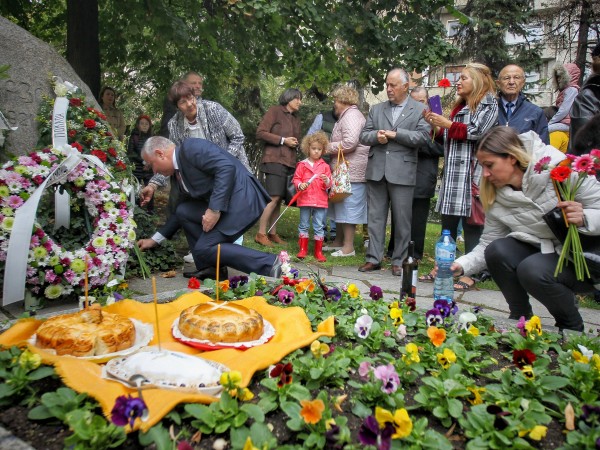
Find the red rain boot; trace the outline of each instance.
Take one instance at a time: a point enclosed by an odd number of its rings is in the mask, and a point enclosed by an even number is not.
[[[298,243],[300,251],[297,255],[298,259],[303,259],[307,256],[308,252],[308,241],[309,241],[308,237],[300,237]]]
[[[327,261],[325,257],[322,252],[323,242],[325,241],[321,240],[315,240],[314,256],[317,261],[321,262],[325,262]]]

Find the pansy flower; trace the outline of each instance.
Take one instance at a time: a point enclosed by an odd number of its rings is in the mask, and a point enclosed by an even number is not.
[[[128,424],[133,427],[136,419],[141,418],[147,408],[146,404],[141,398],[133,397],[130,395],[126,396],[122,395],[117,398],[111,412],[111,422],[118,426],[124,426]]]
[[[482,387],[475,386],[473,387],[467,387],[467,391],[468,389],[471,393],[471,396],[467,397],[467,399],[471,405],[478,405],[483,403],[482,396],[480,395],[486,391],[486,388]]]
[[[437,359],[438,363],[442,366],[443,369],[447,369],[449,368],[451,364],[455,363],[457,359],[456,355],[451,349],[445,348],[442,353],[437,353]]]
[[[524,375],[526,379],[531,380],[533,380],[535,377],[534,371],[532,366],[530,365],[524,365],[521,369],[522,374]]]
[[[444,322],[443,317],[439,310],[437,308],[433,308],[428,311],[427,311],[425,315],[426,317],[426,323],[428,327],[443,325]]]
[[[507,411],[503,411],[500,406],[493,404],[495,405],[490,405],[485,409],[490,414],[495,415],[494,428],[501,431],[507,428],[509,424],[507,420],[504,417],[511,415],[511,413]]]
[[[406,409],[402,408],[397,410],[393,414],[389,411],[380,407],[375,407],[375,418],[379,424],[380,428],[384,428],[390,422],[394,428],[394,432],[392,435],[392,439],[403,439],[411,434],[413,427],[412,421]]]
[[[444,319],[448,317],[450,315],[451,309],[451,303],[445,300],[435,300],[433,304],[433,308],[438,310],[441,315]]]
[[[524,349],[520,350],[513,350],[513,363],[520,369],[527,365],[532,365],[536,359],[536,355],[532,351],[528,349]]]
[[[411,312],[416,310],[416,299],[411,297],[407,297],[404,302],[404,303],[408,308]]]
[[[407,335],[407,329],[405,325],[403,324],[402,324],[398,326],[396,333],[396,337],[399,339],[404,339]]]
[[[354,330],[360,338],[366,338],[369,334],[373,323],[373,319],[368,315],[363,315],[358,318],[355,324]]]
[[[381,299],[383,296],[383,292],[381,288],[377,286],[371,286],[369,295],[371,299],[375,301]]]
[[[355,284],[350,284],[349,286],[348,284],[347,291],[348,293],[351,298],[357,298],[360,294],[360,292],[358,288]]]
[[[528,333],[529,336],[534,337],[534,332],[538,335],[542,335],[542,328],[540,319],[538,316],[534,315],[525,323],[525,328]]]
[[[402,324],[404,323],[402,310],[398,308],[392,308],[389,313],[390,317],[393,321],[394,326],[397,327]]]
[[[382,392],[390,394],[395,392],[398,388],[400,383],[399,377],[392,363],[387,365],[381,365],[375,368],[373,373],[374,373],[375,378],[381,380],[383,384],[381,388]]]
[[[467,331],[468,331],[471,326],[471,324],[475,322],[477,320],[477,316],[473,313],[471,312],[462,312],[459,317],[459,321],[461,324],[461,329]]]
[[[406,352],[407,353],[402,356],[402,360],[408,365],[420,362],[420,357],[418,351],[418,347],[417,345],[413,343],[408,343],[405,348]]]
[[[199,289],[201,285],[199,280],[195,277],[191,277],[188,282],[188,289]]]
[[[520,334],[524,337],[528,336],[527,335],[527,333],[525,327],[527,320],[525,317],[526,316],[521,316],[519,320],[516,325],[517,329],[518,329]]]
[[[341,298],[341,294],[340,290],[336,287],[329,287],[326,292],[325,295],[326,298],[333,301],[339,301]]]
[[[446,332],[444,329],[438,328],[434,326],[430,326],[427,330],[427,334],[430,339],[432,343],[435,347],[439,347],[445,341],[446,337]]]
[[[294,292],[283,289],[281,289],[277,294],[279,301],[284,304],[287,305],[291,304],[293,300],[295,295]]]
[[[270,372],[270,377],[275,378],[279,378],[277,385],[280,388],[292,382],[292,378],[293,368],[292,364],[289,362],[286,364],[280,363],[276,364],[274,368]]]
[[[361,425],[358,433],[359,441],[364,445],[376,446],[380,450],[389,450],[391,446],[391,437],[395,430],[391,422],[387,422],[382,428],[374,416],[367,416]]]
[[[319,340],[315,340],[311,345],[310,349],[313,354],[314,358],[320,358],[330,352],[330,348],[327,344],[323,343],[322,344]]]
[[[313,400],[304,400],[300,401],[302,408],[300,414],[305,422],[308,424],[317,424],[321,420],[325,407],[323,401],[319,399]]]
[[[358,372],[359,374],[362,378],[367,378],[370,373],[372,369],[372,364],[368,361],[364,361],[359,364]]]

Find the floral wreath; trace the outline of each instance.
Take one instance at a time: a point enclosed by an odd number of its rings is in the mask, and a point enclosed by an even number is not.
[[[84,97],[76,91],[67,93],[64,84],[56,83],[55,91],[59,96],[66,95],[69,99],[67,123],[69,145],[57,148],[51,146],[24,156],[19,156],[4,164],[0,170],[0,263],[4,267],[16,213],[39,187],[75,149],[82,154],[93,155],[107,165],[94,163],[94,158],[81,158],[72,170],[55,183],[71,195],[71,208],[77,210],[84,206],[92,219],[93,232],[88,242],[82,248],[72,251],[66,250],[46,233],[36,218],[30,242],[25,284],[27,289],[37,295],[52,299],[71,294],[82,294],[87,275],[89,288],[104,286],[110,281],[122,278],[130,249],[135,241],[135,223],[133,219],[133,209],[128,200],[127,193],[129,189],[122,145],[113,137],[105,116],[100,111],[84,106]],[[52,121],[40,119],[42,139],[49,133]],[[121,177],[121,182],[111,176],[108,170],[111,166]],[[43,109],[52,107],[53,100],[49,99]]]

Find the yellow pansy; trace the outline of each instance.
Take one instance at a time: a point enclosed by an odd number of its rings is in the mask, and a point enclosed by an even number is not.
[[[524,365],[521,370],[524,376],[529,380],[531,380],[535,378],[534,372],[532,366],[530,365]]]
[[[534,315],[526,322],[525,327],[525,328],[530,336],[531,335],[536,332],[539,336],[542,334],[542,330],[541,321],[539,317]]]
[[[413,427],[413,423],[408,414],[407,410],[403,408],[396,410],[392,416],[391,412],[385,409],[376,406],[375,413],[375,418],[379,424],[380,428],[384,428],[386,423],[392,423],[394,427],[395,431],[391,439],[403,439],[411,434]]]
[[[589,358],[583,355],[580,351],[574,350],[572,352],[572,356],[575,361],[577,362],[586,364],[589,363]]]
[[[467,387],[467,391],[468,390],[473,394],[472,397],[468,397],[467,400],[473,405],[478,405],[483,403],[483,401],[481,395],[482,394],[486,391],[486,388],[474,386],[475,387]]]
[[[358,288],[355,284],[350,284],[347,289],[348,293],[349,294],[351,298],[356,298],[359,296],[360,292]]]
[[[406,345],[406,350],[407,354],[402,356],[402,360],[408,365],[420,362],[420,357],[418,353],[418,347],[415,343],[410,343]]]
[[[455,353],[450,349],[445,349],[444,348],[443,353],[438,353],[437,356],[438,363],[445,369],[448,369],[452,363],[456,362],[457,357]]]
[[[402,310],[398,308],[392,308],[389,314],[393,321],[394,326],[396,327],[404,323]]]
[[[23,368],[27,370],[33,370],[39,367],[41,363],[41,356],[32,352],[28,350],[24,350],[19,357],[19,365]]]
[[[471,325],[467,331],[469,333],[473,335],[474,336],[479,336],[480,333],[478,328],[473,325]]]
[[[328,354],[330,350],[330,348],[328,345],[317,340],[315,340],[311,345],[310,349],[313,354],[315,358],[319,358],[324,355]]]
[[[243,450],[259,450],[258,448],[254,446],[250,436],[248,436],[246,440],[244,445]]]
[[[242,380],[242,374],[238,371],[229,371],[231,372],[226,372],[221,375],[220,379],[220,383],[222,386],[237,387],[239,386]]]

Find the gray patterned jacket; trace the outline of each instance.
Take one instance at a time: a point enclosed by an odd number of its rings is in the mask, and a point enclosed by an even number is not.
[[[219,103],[202,99],[197,103],[197,119],[202,126],[203,132],[207,139],[227,151],[235,157],[250,171],[251,171],[248,159],[243,145],[245,138],[238,121]],[[182,141],[188,137],[184,122],[184,116],[179,110],[170,120],[168,125],[170,140],[179,145]],[[159,186],[165,186],[168,178],[156,173],[150,181]]]

